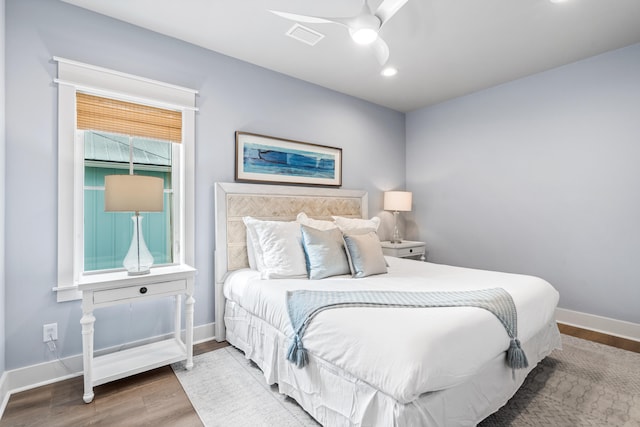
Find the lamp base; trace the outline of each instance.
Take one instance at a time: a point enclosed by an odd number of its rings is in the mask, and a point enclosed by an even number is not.
[[[141,228],[141,222],[143,217],[137,214],[132,217],[134,224],[132,240],[129,250],[123,262],[124,267],[127,269],[129,276],[135,276],[149,274],[154,260],[152,255],[146,246]]]
[[[136,271],[129,270],[128,272],[128,276],[138,276],[145,275],[150,273],[150,269],[146,269],[148,270]]]
[[[395,211],[393,212],[394,218],[394,232],[392,238],[390,239],[390,243],[395,244],[403,243],[402,242],[399,230],[397,225],[398,221],[399,211]]]

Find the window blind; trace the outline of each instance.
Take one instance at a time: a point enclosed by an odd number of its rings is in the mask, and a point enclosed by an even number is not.
[[[134,136],[157,139],[180,143],[182,139],[182,112],[128,102],[78,92],[76,92],[77,129],[104,131]]]

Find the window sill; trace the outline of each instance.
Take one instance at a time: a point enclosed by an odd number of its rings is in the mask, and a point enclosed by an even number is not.
[[[82,299],[82,289],[98,289],[105,286],[114,287],[140,285],[161,281],[168,281],[189,278],[195,276],[197,270],[189,265],[182,264],[163,267],[152,268],[149,274],[138,276],[129,276],[126,271],[113,272],[80,276],[79,280],[71,286],[59,286],[53,289],[57,294],[57,302],[62,302],[78,300]]]

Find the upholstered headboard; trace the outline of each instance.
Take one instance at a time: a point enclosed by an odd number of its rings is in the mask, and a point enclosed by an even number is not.
[[[251,216],[259,219],[293,221],[299,212],[304,212],[310,217],[317,219],[331,219],[331,215],[362,218],[368,218],[368,199],[366,191],[311,187],[302,187],[233,183],[215,183],[215,267],[216,287],[215,296],[216,338],[219,342],[225,339],[223,316],[225,303],[222,288],[228,272],[248,266],[246,243],[246,229],[242,220],[243,216]]]

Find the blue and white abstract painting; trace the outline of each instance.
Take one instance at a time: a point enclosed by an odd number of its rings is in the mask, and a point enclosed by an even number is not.
[[[340,186],[342,177],[342,149],[338,148],[295,141],[242,132],[236,132],[236,180],[256,181],[335,186]]]
[[[335,178],[335,165],[336,161],[334,155],[301,150],[289,149],[267,145],[251,143],[244,144],[243,160],[244,172],[280,175],[286,175],[317,178],[327,178],[331,179]]]

